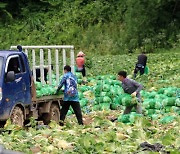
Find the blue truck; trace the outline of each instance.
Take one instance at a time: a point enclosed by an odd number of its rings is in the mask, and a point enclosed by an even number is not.
[[[63,95],[59,95],[43,96],[39,98],[36,98],[36,88],[34,82],[33,74],[28,59],[27,54],[20,50],[8,50],[4,51],[0,51],[0,125],[4,125],[7,119],[11,119],[12,123],[16,124],[23,127],[25,121],[29,120],[30,117],[37,119],[43,120],[44,123],[47,124],[52,120],[59,122],[60,116],[60,108],[63,97]]]

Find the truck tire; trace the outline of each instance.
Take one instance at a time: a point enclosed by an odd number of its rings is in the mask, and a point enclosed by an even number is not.
[[[24,115],[22,109],[20,107],[16,106],[13,110],[13,111],[10,118],[12,123],[20,126],[21,127],[25,126],[24,125]]]
[[[50,111],[49,113],[44,114],[43,119],[44,124],[46,124],[46,125],[50,123],[52,119],[53,120],[56,121],[58,124],[60,120],[60,110],[58,105],[56,104],[51,104]]]
[[[0,121],[0,128],[3,128],[6,123],[6,121]]]

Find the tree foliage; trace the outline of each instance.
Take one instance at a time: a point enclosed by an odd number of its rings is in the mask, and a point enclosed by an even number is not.
[[[45,44],[74,44],[77,48],[99,53],[109,53],[114,54],[132,52],[139,50],[144,50],[147,52],[152,52],[158,48],[170,48],[176,46],[180,43],[180,2],[177,0],[147,0],[149,1],[141,0],[137,1],[131,0],[123,0],[119,1],[113,0],[69,0],[65,1],[61,0],[28,0],[30,1],[22,0],[3,0],[0,4],[0,31],[2,35],[0,36],[1,48],[9,48],[10,45],[15,44],[32,45]]]

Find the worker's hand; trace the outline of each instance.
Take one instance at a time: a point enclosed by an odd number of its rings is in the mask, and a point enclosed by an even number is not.
[[[58,90],[56,90],[55,95],[59,94],[58,93]]]
[[[137,93],[138,92],[134,92],[131,94],[132,97],[136,97]]]
[[[57,95],[59,91],[58,87],[55,94]]]

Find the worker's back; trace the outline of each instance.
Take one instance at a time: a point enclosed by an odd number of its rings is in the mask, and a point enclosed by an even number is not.
[[[141,65],[146,66],[147,58],[148,57],[144,54],[142,54],[138,56],[138,60],[137,64],[143,64]]]

